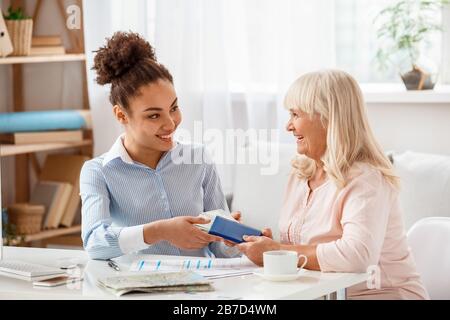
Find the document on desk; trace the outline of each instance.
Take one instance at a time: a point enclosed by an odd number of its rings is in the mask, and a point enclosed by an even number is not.
[[[252,274],[259,267],[244,256],[239,258],[208,258],[196,257],[181,259],[147,259],[134,261],[131,265],[130,271],[157,271],[162,272],[190,270],[203,276],[209,279],[214,279]]]
[[[138,292],[149,293],[198,292],[205,292],[214,290],[209,281],[200,275],[190,271],[186,271],[182,272],[152,273],[106,277],[98,280],[99,285],[117,296],[121,296],[128,293]]]

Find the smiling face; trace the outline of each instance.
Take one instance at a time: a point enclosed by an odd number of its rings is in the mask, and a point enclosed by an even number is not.
[[[290,118],[286,126],[287,131],[292,132],[297,142],[297,152],[317,161],[323,156],[326,150],[327,142],[327,128],[323,125],[319,115],[315,114],[311,116],[298,109],[290,109]]]
[[[114,111],[117,118],[125,127],[127,136],[138,147],[153,151],[165,152],[170,150],[174,146],[173,135],[178,126],[181,122],[182,116],[178,106],[177,98],[174,87],[169,81],[163,80],[158,81],[142,86],[139,90],[140,94],[129,101],[129,109],[125,112],[118,106],[114,106]]]

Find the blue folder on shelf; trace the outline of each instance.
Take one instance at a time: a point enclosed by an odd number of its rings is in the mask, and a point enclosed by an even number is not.
[[[236,243],[240,243],[244,242],[243,237],[244,235],[253,236],[261,236],[262,234],[260,230],[253,228],[232,220],[224,218],[219,215],[215,217],[213,222],[209,230],[208,234],[216,235],[228,240]]]

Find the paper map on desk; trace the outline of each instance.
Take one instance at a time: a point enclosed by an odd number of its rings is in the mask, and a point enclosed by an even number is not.
[[[128,293],[135,292],[157,293],[160,292],[200,292],[213,291],[213,288],[210,284],[210,282],[200,275],[190,271],[186,271],[182,272],[160,273],[115,276],[104,278],[98,280],[99,285],[118,296]]]
[[[134,261],[131,266],[130,271],[158,271],[162,272],[175,271],[190,270],[210,279],[244,275],[251,274],[259,267],[244,256],[239,258],[198,258],[194,257],[187,259],[147,259]]]

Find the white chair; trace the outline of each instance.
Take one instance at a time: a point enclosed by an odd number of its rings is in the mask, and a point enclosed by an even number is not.
[[[450,299],[450,217],[429,217],[417,221],[410,229],[407,234],[410,247],[416,263],[418,272],[421,274],[421,278],[429,294],[431,299]]]
[[[394,154],[394,163],[395,169],[401,180],[401,186],[399,198],[404,215],[405,226],[407,230],[413,226],[413,224],[423,218],[443,216],[450,217],[450,157],[445,155],[427,154],[408,151],[400,154]]]

